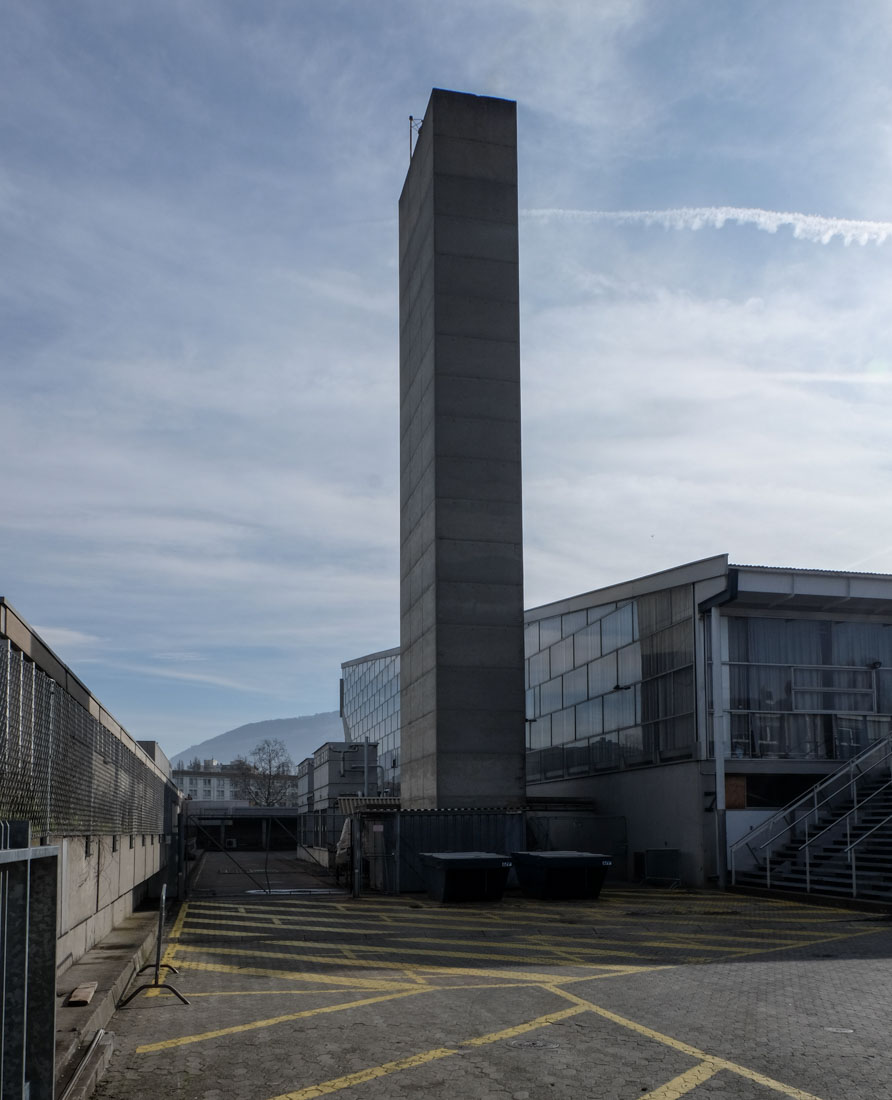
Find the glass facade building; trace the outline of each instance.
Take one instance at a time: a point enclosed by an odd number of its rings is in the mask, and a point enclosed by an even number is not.
[[[732,615],[727,617],[730,727],[730,756],[734,758],[815,759],[844,760],[856,755],[872,742],[892,732],[892,624],[855,619],[749,615]]]
[[[551,773],[586,774],[631,765],[656,763],[696,756],[694,617],[692,585],[684,585],[649,593],[635,599],[597,603],[587,608],[528,620],[525,633],[528,779],[547,778]]]
[[[667,848],[678,851],[683,881],[702,885],[725,873],[725,848],[870,745],[892,735],[892,576],[731,564],[721,554],[525,611],[526,775],[528,798],[582,800],[627,822],[631,875],[647,850]],[[350,741],[377,741],[380,785],[398,795],[400,742],[399,650],[394,649],[344,664],[342,710]]]
[[[525,658],[527,781],[531,791],[568,793],[567,781],[683,763],[712,766],[716,728],[729,774],[748,773],[748,805],[777,805],[880,738],[892,734],[892,577],[729,565],[724,554],[534,609],[525,612]],[[380,788],[399,795],[400,716],[398,648],[343,664],[342,711],[349,740],[377,742]],[[716,683],[722,692],[717,709],[713,697]],[[572,788],[583,796],[586,786]]]
[[[394,648],[342,663],[340,710],[347,740],[352,743],[360,743],[367,739],[371,744],[377,744],[377,786],[379,793],[396,795],[400,793],[399,751],[400,697],[400,648]]]

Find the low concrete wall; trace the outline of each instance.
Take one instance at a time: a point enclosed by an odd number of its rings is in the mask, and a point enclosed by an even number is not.
[[[173,843],[167,844],[155,834],[132,836],[73,836],[50,838],[50,842],[60,846],[56,969],[63,971],[79,959],[114,928],[131,915],[145,897],[159,895],[163,871],[174,858]]]
[[[334,870],[333,858],[327,847],[315,847],[298,845],[296,851],[297,857],[319,865],[327,870]]]

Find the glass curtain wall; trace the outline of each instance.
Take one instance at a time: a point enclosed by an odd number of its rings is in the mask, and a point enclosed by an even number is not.
[[[606,604],[529,623],[525,635],[526,650],[528,778],[533,780],[578,775],[690,757],[695,754],[694,629],[692,589],[682,585],[625,602]]]
[[[868,622],[728,616],[731,699],[731,755],[740,758],[848,759],[892,730],[892,625]]]
[[[398,652],[358,661],[342,666],[343,687],[341,713],[346,725],[347,740],[362,743],[367,737],[370,743],[377,743],[378,789],[398,797],[400,790],[399,749],[400,697],[400,660]]]

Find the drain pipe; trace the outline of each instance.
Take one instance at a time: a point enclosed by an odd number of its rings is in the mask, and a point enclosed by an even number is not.
[[[711,675],[713,710],[713,745],[716,792],[715,804],[716,826],[716,858],[719,887],[725,889],[727,884],[726,815],[725,754],[726,750],[724,692],[721,618],[718,605],[710,608],[710,633],[712,662]]]
[[[353,882],[352,897],[357,898],[361,897],[362,868],[362,819],[360,814],[354,814],[351,820],[353,867]]]

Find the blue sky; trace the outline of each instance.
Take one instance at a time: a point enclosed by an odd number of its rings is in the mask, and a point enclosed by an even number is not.
[[[892,24],[886,2],[623,0],[491,0],[369,4],[353,0],[155,0],[151,2],[10,0],[0,10],[0,249],[4,467],[0,500],[0,590],[135,736],[158,739],[169,752],[247,721],[335,709],[340,661],[398,643],[397,200],[408,163],[408,116],[422,114],[433,85],[518,100],[520,181],[526,588],[528,606],[722,551],[743,562],[892,572],[889,433],[892,369],[892,82],[889,71]]]

